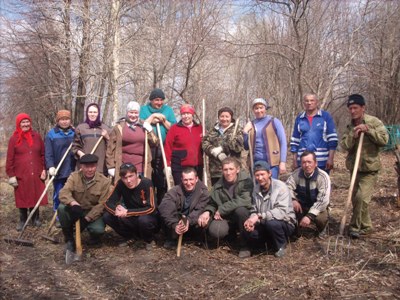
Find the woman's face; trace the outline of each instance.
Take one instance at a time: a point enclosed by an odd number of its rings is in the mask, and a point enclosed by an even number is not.
[[[231,114],[228,112],[222,112],[219,117],[219,125],[223,128],[227,128],[230,124],[232,120]]]
[[[129,120],[129,121],[134,123],[138,121],[139,117],[139,111],[137,110],[131,110],[127,112],[127,117]]]
[[[20,127],[23,132],[25,132],[29,131],[31,127],[31,123],[29,119],[23,119],[20,123]]]
[[[193,115],[190,113],[185,113],[181,114],[182,123],[186,126],[189,126],[193,124]]]
[[[90,121],[96,121],[98,114],[98,110],[96,106],[92,106],[90,107],[89,108],[88,113],[88,117]]]
[[[259,103],[259,104],[254,105],[253,108],[253,112],[255,116],[257,119],[266,116],[266,107],[262,104]]]

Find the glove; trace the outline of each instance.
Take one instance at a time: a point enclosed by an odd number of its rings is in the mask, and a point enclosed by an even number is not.
[[[10,177],[8,181],[9,184],[14,187],[18,187],[18,182],[16,176],[12,176],[14,177]]]
[[[111,177],[115,177],[115,168],[110,168],[112,169],[108,169],[108,173]]]
[[[223,153],[221,153],[216,157],[221,161],[223,161],[226,157],[227,159],[227,155],[226,154],[222,152]]]
[[[82,218],[84,213],[82,207],[79,205],[72,205],[70,209],[70,217],[72,222],[74,223],[78,220]]]
[[[56,176],[56,168],[52,167],[50,167],[48,173],[49,171],[49,175],[52,176]]]
[[[223,149],[222,146],[218,146],[220,147],[216,147],[211,150],[211,154],[216,158],[218,158],[218,156],[221,152],[222,154]]]
[[[154,129],[153,128],[148,122],[144,122],[143,124],[143,128],[148,132],[150,132]]]

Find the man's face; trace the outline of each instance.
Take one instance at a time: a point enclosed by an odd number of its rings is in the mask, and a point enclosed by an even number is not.
[[[229,183],[233,183],[237,181],[238,174],[240,170],[240,167],[236,167],[234,163],[223,164],[223,168],[222,170],[225,181]]]
[[[301,166],[305,174],[309,175],[313,173],[317,166],[317,162],[315,161],[314,160],[313,155],[309,154],[301,158]]]
[[[306,112],[314,112],[318,107],[318,101],[315,97],[310,95],[311,96],[306,96],[303,100],[303,105]]]
[[[271,171],[263,170],[259,170],[254,173],[255,178],[261,187],[265,188],[269,188],[271,181],[272,172]]]
[[[365,106],[363,106],[356,104],[351,104],[348,108],[349,111],[351,116],[352,120],[358,120],[362,118],[364,114],[365,110]]]
[[[198,176],[196,176],[194,172],[191,172],[187,174],[186,173],[182,173],[182,182],[185,190],[189,192],[194,190],[195,187],[197,182],[198,182]]]
[[[151,106],[155,109],[161,109],[162,105],[163,107],[164,99],[160,98],[156,98],[150,101]]]
[[[128,171],[125,176],[122,176],[121,179],[122,181],[128,189],[132,189],[136,187],[138,183],[138,178],[137,173],[131,172]]]
[[[97,163],[90,163],[86,164],[81,164],[81,168],[82,172],[85,177],[85,178],[90,179],[94,177],[95,175],[96,170],[97,166]]]
[[[130,121],[134,123],[138,121],[139,117],[139,111],[137,110],[131,110],[127,112],[127,117]]]
[[[71,123],[71,119],[66,117],[62,117],[64,118],[61,118],[58,122],[59,127],[65,129],[70,127]]]

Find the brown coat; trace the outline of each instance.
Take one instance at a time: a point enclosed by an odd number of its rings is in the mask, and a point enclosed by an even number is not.
[[[126,123],[124,120],[122,120],[114,126],[111,131],[110,135],[110,139],[108,142],[106,153],[106,163],[107,169],[115,168],[115,172],[114,183],[118,182],[119,178],[119,170],[122,163],[122,130]],[[158,138],[152,130],[149,134],[144,129],[148,143],[144,146],[147,147],[147,167],[143,168],[146,169],[146,174],[144,174],[144,177],[151,178],[151,162],[152,158],[151,156],[151,152],[148,147],[153,147],[158,145]],[[143,124],[141,121],[139,125]]]

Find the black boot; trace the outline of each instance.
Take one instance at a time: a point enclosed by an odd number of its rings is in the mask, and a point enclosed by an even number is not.
[[[32,217],[32,226],[39,227],[41,226],[41,223],[39,219],[39,206],[36,211],[34,213]],[[32,211],[33,209],[34,208],[29,209]]]
[[[62,228],[62,232],[63,232],[66,244],[65,247],[65,251],[68,250],[72,251],[73,253],[75,250],[75,244],[73,234],[73,228],[71,227],[69,228]]]
[[[22,231],[22,229],[27,219],[27,212],[28,212],[27,208],[19,208],[19,223],[17,225],[16,230],[18,231]]]

